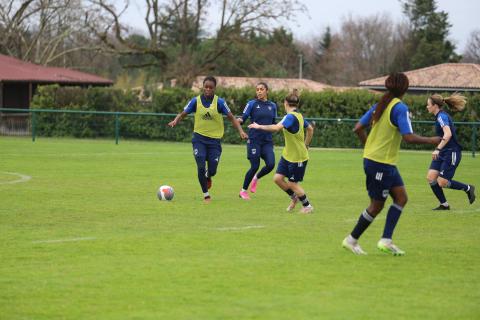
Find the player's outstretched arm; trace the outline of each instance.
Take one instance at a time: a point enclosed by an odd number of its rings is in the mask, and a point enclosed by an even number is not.
[[[248,137],[248,136],[243,130],[239,121],[235,118],[231,112],[230,111],[227,115],[227,117],[230,121],[232,124],[234,128],[236,128],[239,133],[241,138],[243,139],[247,139]]]
[[[437,136],[433,137],[425,137],[412,133],[410,134],[406,134],[402,136],[404,141],[410,144],[436,144],[440,143],[441,139],[442,138]]]
[[[247,127],[249,128],[258,129],[270,132],[276,132],[281,130],[284,126],[280,123],[269,125],[261,125],[254,122]]]
[[[365,145],[367,138],[367,134],[365,130],[365,126],[359,122],[357,122],[353,130],[353,131],[358,137],[364,146]]]
[[[182,113],[177,114],[177,115],[174,120],[173,120],[167,124],[169,126],[173,128],[174,127],[182,120],[187,116],[187,113],[184,111],[180,112]]]

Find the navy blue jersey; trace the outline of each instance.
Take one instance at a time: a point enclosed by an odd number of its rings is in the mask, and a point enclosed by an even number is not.
[[[248,102],[245,107],[243,111],[242,118],[244,123],[249,117],[252,123],[254,122],[261,125],[268,125],[275,124],[275,119],[277,115],[277,107],[275,103],[269,100],[265,101],[257,99],[253,99]],[[248,134],[250,140],[263,141],[272,141],[272,133],[263,130],[255,129],[249,129]]]
[[[297,118],[292,114],[288,114],[278,123],[281,123],[287,131],[293,134],[297,133],[299,130],[299,122]],[[304,119],[303,127],[305,128],[309,126],[309,122]],[[293,110],[293,111],[298,112],[297,110]]]
[[[221,114],[227,115],[230,111],[230,110],[225,100],[219,97],[218,99],[217,108],[218,112]],[[197,97],[193,97],[189,102],[184,108],[184,111],[188,114],[196,112],[197,102]],[[206,97],[203,95],[201,95],[201,99],[202,103],[206,108],[210,107],[211,104],[213,100],[213,96],[211,97]]]
[[[412,134],[413,131],[409,115],[409,111],[407,105],[402,102],[398,102],[392,109],[390,116],[390,120],[399,130],[402,135],[408,134]],[[359,121],[363,126],[367,126],[370,124],[373,113],[375,111],[377,104],[375,104],[363,115]]]
[[[444,134],[443,129],[444,126],[449,126],[452,136],[448,142],[442,149],[446,149],[444,150],[451,149],[460,149],[462,148],[457,139],[456,130],[452,119],[450,115],[446,112],[442,110],[441,110],[437,113],[436,118],[435,127],[436,135],[442,137],[443,137]]]

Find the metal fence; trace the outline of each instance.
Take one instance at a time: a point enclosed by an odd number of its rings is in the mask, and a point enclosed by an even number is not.
[[[29,109],[0,108],[0,135],[17,136],[30,136],[33,142],[38,137],[60,136],[84,138],[114,138],[116,145],[120,139],[149,139],[171,141],[190,141],[193,128],[193,116],[187,117],[173,130],[166,125],[174,118],[177,114],[141,112],[120,112],[69,110]],[[311,146],[316,147],[349,148],[361,148],[360,143],[351,130],[358,119],[307,118],[315,125],[315,131]],[[480,122],[456,122],[457,132],[465,150],[470,150],[474,157],[476,152],[480,137],[478,133]],[[434,121],[414,121],[412,123],[415,132],[421,135],[430,136],[434,135]],[[225,129],[224,143],[240,143],[236,130],[227,124]],[[403,144],[401,148],[412,149],[431,149],[431,146]],[[279,144],[283,143],[281,135],[274,135],[275,143]]]

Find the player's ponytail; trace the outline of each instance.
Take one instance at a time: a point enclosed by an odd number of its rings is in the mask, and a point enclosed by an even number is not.
[[[407,76],[403,73],[394,73],[389,75],[385,81],[385,86],[387,91],[380,99],[375,109],[372,119],[372,124],[376,123],[380,118],[382,116],[383,112],[390,102],[395,98],[399,98],[403,96],[408,89],[409,85],[409,81]]]
[[[296,89],[294,89],[292,93],[288,94],[285,98],[285,100],[290,107],[293,107],[298,108],[299,106],[300,100],[298,94],[298,90]]]
[[[466,97],[457,93],[455,93],[450,96],[446,98],[444,98],[439,94],[434,94],[429,97],[429,98],[433,104],[435,104],[441,108],[445,105],[447,105],[451,110],[456,111],[462,111],[465,107],[467,101]]]

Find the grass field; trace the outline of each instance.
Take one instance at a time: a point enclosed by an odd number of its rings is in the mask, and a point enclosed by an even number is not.
[[[480,319],[480,199],[470,206],[463,192],[445,190],[453,211],[438,213],[430,210],[437,204],[425,179],[430,157],[429,152],[402,152],[399,167],[407,187],[409,201],[394,235],[397,244],[408,253],[403,257],[393,257],[377,252],[376,243],[381,235],[385,218],[384,211],[359,241],[369,254],[360,258],[341,248],[341,241],[351,230],[357,218],[369,201],[365,190],[360,150],[312,150],[304,186],[315,209],[314,215],[289,214],[285,210],[289,200],[271,181],[271,174],[260,181],[257,193],[250,202],[241,201],[237,196],[248,164],[243,147],[224,145],[222,159],[211,191],[213,202],[208,205],[203,204],[190,144],[124,141],[117,146],[111,141],[56,139],[39,138],[34,144],[27,138],[0,138],[0,319]],[[455,179],[480,185],[480,160],[465,152]],[[176,193],[173,202],[161,202],[156,197],[156,189],[163,184],[174,186]]]

